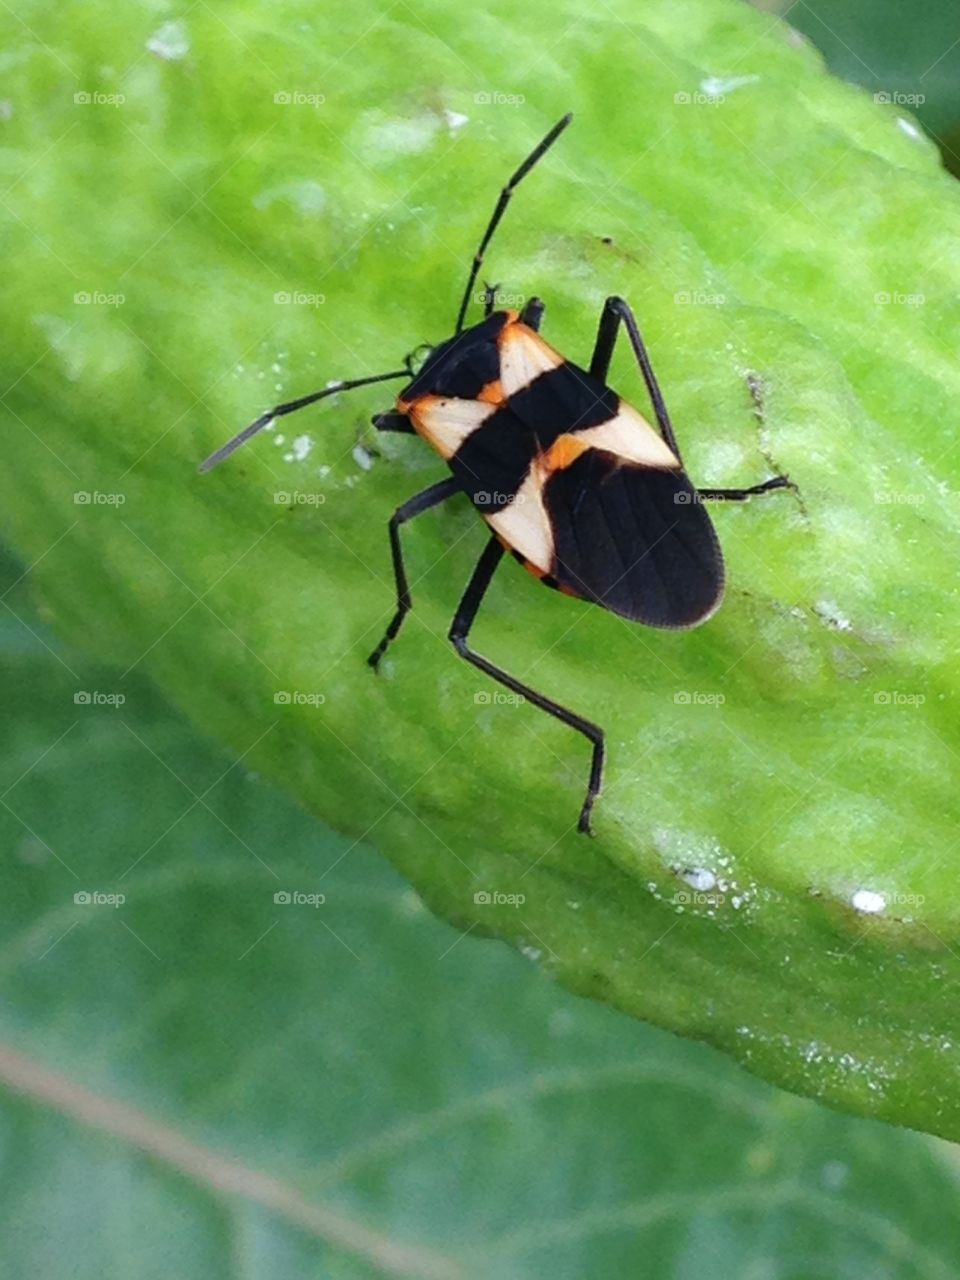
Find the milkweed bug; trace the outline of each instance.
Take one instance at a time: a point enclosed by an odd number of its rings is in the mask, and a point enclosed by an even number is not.
[[[581,368],[550,347],[539,334],[546,305],[535,297],[518,310],[495,310],[495,290],[485,289],[483,320],[465,329],[466,315],[485,254],[517,186],[572,121],[569,113],[551,129],[504,186],[472,262],[452,337],[433,347],[416,373],[410,356],[399,370],[328,385],[325,389],[272,408],[200,465],[206,472],[274,420],[342,391],[404,377],[408,383],[391,409],[373,417],[376,429],[420,435],[446,461],[452,474],[400,505],[387,524],[397,593],[396,613],[368,663],[376,669],[412,606],[399,535],[400,526],[457,494],[467,495],[492,532],[455,613],[448,635],[458,654],[485,674],[585,736],[593,746],[589,780],[577,827],[591,834],[591,810],[601,787],[605,750],[602,728],[531,688],[468,647],[469,631],[505,549],[542,583],[646,626],[670,629],[692,628],[708,620],[722,603],[725,564],[704,500],[738,501],[792,485],[783,475],[743,489],[696,488],[688,478],[665,404],[634,315],[625,301],[615,295],[605,301],[589,369]],[[646,386],[659,431],[607,385],[606,379],[621,324],[625,330]]]

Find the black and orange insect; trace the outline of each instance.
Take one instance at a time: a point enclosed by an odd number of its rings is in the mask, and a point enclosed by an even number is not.
[[[572,121],[569,113],[552,128],[504,186],[470,268],[453,336],[433,348],[417,372],[408,356],[402,369],[334,384],[265,413],[200,466],[207,471],[276,419],[342,391],[402,377],[409,381],[391,409],[372,418],[378,430],[419,434],[445,460],[452,474],[397,507],[388,525],[397,595],[396,613],[368,663],[376,669],[412,606],[399,535],[400,526],[457,494],[467,495],[492,532],[456,611],[448,636],[458,653],[484,673],[585,736],[593,744],[589,783],[579,818],[579,831],[591,833],[591,810],[601,787],[605,737],[600,727],[524,684],[467,646],[470,629],[505,549],[545,585],[598,605],[630,621],[657,628],[684,629],[704,623],[721,605],[725,564],[704,500],[740,501],[791,484],[783,475],[743,489],[696,488],[688,478],[668,413],[633,313],[619,296],[605,301],[589,368],[580,368],[547,344],[539,334],[545,308],[540,298],[531,298],[521,310],[495,310],[495,289],[484,290],[484,319],[465,329],[466,315],[485,254],[516,187]],[[621,323],[639,364],[659,430],[607,385],[606,379]]]

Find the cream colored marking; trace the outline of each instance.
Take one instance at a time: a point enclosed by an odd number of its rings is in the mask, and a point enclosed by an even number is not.
[[[417,399],[409,406],[408,412],[418,433],[447,461],[457,452],[463,442],[489,417],[496,411],[496,405],[478,401],[427,395]]]
[[[669,469],[680,469],[680,462],[658,433],[636,409],[621,399],[618,415],[604,423],[575,433],[575,438],[586,447],[595,447],[618,455],[622,460],[647,466]]]
[[[542,467],[535,463],[512,502],[493,514],[484,514],[484,518],[502,540],[519,552],[538,569],[546,574],[551,572],[554,548],[550,523],[542,499],[544,473]]]
[[[506,325],[501,331],[498,340],[500,359],[500,376],[505,395],[509,397],[529,385],[534,379],[564,363],[564,358],[527,326],[519,322]]]

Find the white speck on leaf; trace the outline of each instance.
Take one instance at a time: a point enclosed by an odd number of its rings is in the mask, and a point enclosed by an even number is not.
[[[308,455],[313,447],[314,443],[309,435],[303,434],[293,439],[292,444],[292,452],[293,458],[297,461],[303,461]]]
[[[190,52],[190,44],[184,23],[177,21],[170,21],[163,24],[146,42],[146,48],[160,58],[169,61],[182,60]]]
[[[352,455],[354,459],[361,468],[366,471],[371,470],[374,464],[374,460],[373,456],[366,447],[361,444],[357,444],[352,451]]]
[[[422,152],[432,143],[440,123],[436,115],[425,113],[413,118],[379,121],[368,125],[363,138],[362,149],[372,155],[415,154]]]
[[[885,910],[887,903],[883,894],[864,888],[855,891],[851,897],[851,903],[855,910],[863,914],[880,914]]]
[[[326,190],[317,182],[310,180],[297,180],[282,183],[259,192],[252,200],[253,207],[261,211],[279,202],[286,203],[297,212],[310,216],[318,214],[326,207]]]
[[[823,1187],[828,1190],[833,1191],[839,1190],[847,1182],[849,1174],[849,1167],[845,1164],[836,1160],[826,1162],[822,1167],[820,1173],[820,1180]]]
[[[696,890],[706,892],[716,888],[717,879],[714,873],[705,867],[694,867],[696,868],[685,869],[681,874],[683,880]]]
[[[719,77],[713,76],[704,78],[700,84],[702,92],[712,97],[724,96],[744,86],[759,82],[761,76],[754,74],[736,77]]]
[[[838,607],[833,601],[825,600],[817,603],[814,607],[815,612],[830,626],[841,632],[848,632],[852,630],[852,624],[849,618],[840,611]]]
[[[897,117],[897,124],[902,131],[908,136],[916,140],[923,140],[923,133],[912,122],[902,117]]]

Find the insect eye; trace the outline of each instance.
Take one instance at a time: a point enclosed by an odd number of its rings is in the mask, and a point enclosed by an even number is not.
[[[418,373],[425,365],[436,348],[433,344],[426,343],[421,344],[406,356],[404,362],[412,375]]]

